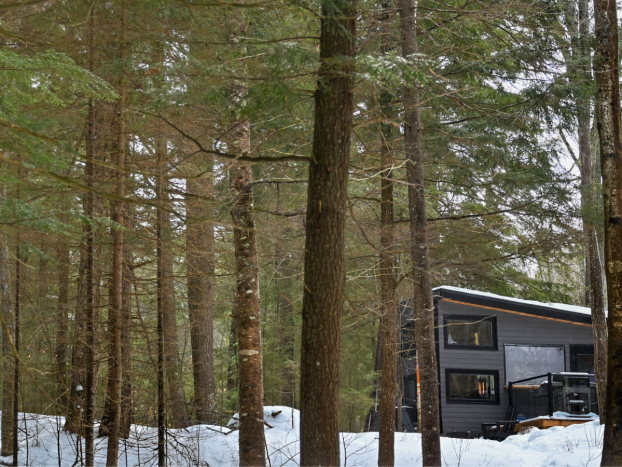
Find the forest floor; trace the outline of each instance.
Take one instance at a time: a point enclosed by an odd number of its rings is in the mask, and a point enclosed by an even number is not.
[[[441,438],[444,467],[455,466],[527,466],[531,467],[550,466],[599,466],[604,426],[595,421],[566,428],[556,427],[545,430],[534,429],[527,434],[510,437],[505,442]],[[19,466],[71,467],[80,465],[80,450],[75,435],[69,435],[62,430],[64,417],[20,413],[20,443]],[[238,452],[238,432],[225,427],[198,425],[182,430],[167,430],[167,453],[170,466],[217,467],[237,466]],[[270,467],[298,467],[298,433],[299,411],[286,407],[265,407],[266,428],[265,433]],[[119,466],[157,466],[157,432],[155,428],[133,425],[131,435],[126,441],[121,440]],[[342,467],[377,466],[378,433],[341,433]],[[421,466],[421,446],[418,433],[395,433],[395,466]],[[105,465],[107,438],[99,438],[96,442],[96,465]],[[3,463],[10,463],[11,458],[1,458]]]

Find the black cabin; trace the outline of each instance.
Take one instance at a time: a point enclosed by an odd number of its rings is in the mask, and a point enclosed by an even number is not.
[[[458,431],[478,431],[482,423],[503,419],[510,402],[508,383],[548,373],[573,372],[593,373],[594,349],[590,309],[571,305],[543,303],[518,299],[453,287],[443,286],[433,290],[435,308],[437,356],[440,388],[441,429],[443,433]],[[402,325],[402,368],[404,383],[404,405],[417,407],[417,392],[416,356],[413,338],[413,312],[409,301],[400,305]],[[514,405],[519,405],[519,411],[530,417],[531,399],[537,404],[539,380],[514,389]],[[526,388],[522,400],[515,394],[521,395],[520,388]]]

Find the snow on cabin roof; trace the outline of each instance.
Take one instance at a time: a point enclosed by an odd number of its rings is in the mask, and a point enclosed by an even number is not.
[[[478,291],[452,286],[441,286],[433,289],[434,292],[445,290],[481,297],[515,303],[527,306],[532,306],[548,308],[552,310],[556,310],[573,313],[590,316],[591,318],[591,309],[588,307],[557,303],[548,303],[531,300],[527,300],[504,296],[491,293]]]

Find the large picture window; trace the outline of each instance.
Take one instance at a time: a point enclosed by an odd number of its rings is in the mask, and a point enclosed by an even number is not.
[[[469,403],[492,404],[499,404],[499,372],[494,370],[476,370],[446,369],[446,381],[447,403]]]
[[[497,335],[496,316],[491,316],[443,315],[444,333],[444,340],[445,348],[469,349],[478,350],[497,350]]]
[[[551,372],[561,372],[565,371],[565,356],[564,345],[529,345],[505,344],[505,357],[506,383],[521,380],[535,376],[542,375]],[[544,381],[544,377],[540,380],[533,380],[533,384]]]

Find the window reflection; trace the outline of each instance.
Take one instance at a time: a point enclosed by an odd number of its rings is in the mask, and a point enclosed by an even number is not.
[[[478,371],[471,373],[461,370],[447,370],[446,376],[447,378],[447,388],[448,392],[447,397],[449,401],[480,402],[497,402],[497,382],[498,376],[496,372],[489,372]]]

